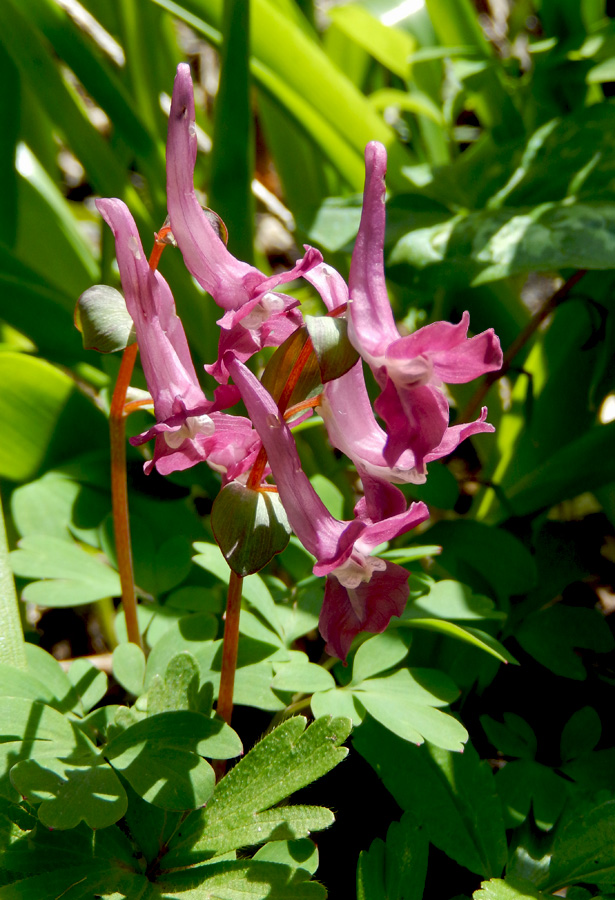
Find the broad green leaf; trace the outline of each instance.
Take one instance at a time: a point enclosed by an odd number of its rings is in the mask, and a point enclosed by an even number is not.
[[[571,204],[563,201],[546,203],[532,208],[525,207],[515,210],[506,208],[459,214],[438,224],[412,230],[397,241],[389,257],[390,265],[408,264],[419,269],[439,263],[468,267],[474,285],[484,284],[530,271],[550,271],[562,268],[597,269],[610,269],[615,243],[612,235],[615,221],[615,205],[607,200]]]
[[[271,841],[292,841],[307,837],[311,832],[322,830],[331,826],[335,819],[330,810],[320,807],[298,806],[291,805],[255,813],[233,825],[228,822],[217,822],[208,826],[206,814],[203,829],[192,848],[180,846],[176,851],[171,850],[164,858],[164,866],[169,868],[191,865],[236,849],[265,843]],[[278,860],[289,864],[287,860]]]
[[[554,891],[565,884],[584,883],[596,884],[608,890],[613,885],[615,878],[615,800],[610,799],[595,801],[589,800],[584,803],[582,807],[574,806],[569,807],[556,831],[552,847],[552,858],[545,884],[540,885]]]
[[[530,759],[521,759],[506,764],[497,774],[495,781],[497,790],[502,800],[506,827],[513,828],[521,824],[527,817],[531,806],[535,823],[540,829],[548,831],[553,827],[562,811],[567,798],[566,782],[551,769]]]
[[[423,619],[411,617],[405,621],[406,627],[430,631],[457,639],[479,648],[505,663],[516,663],[515,658],[494,638],[490,635],[477,629],[462,626],[440,619]]]
[[[114,761],[114,766],[121,753],[127,755],[122,764],[128,765],[127,757],[145,743],[148,748],[171,749],[216,759],[227,759],[239,756],[242,752],[242,745],[236,733],[225,723],[218,719],[211,719],[200,714],[184,710],[168,711],[150,717],[131,726],[120,735],[113,738],[105,748],[105,755]]]
[[[56,900],[64,894],[67,900],[89,900],[98,894],[104,897],[138,896],[144,900],[153,900],[153,896],[147,893],[147,879],[134,870],[138,865],[133,856],[134,844],[115,826],[97,831],[96,840],[92,841],[92,830],[83,824],[69,831],[51,830],[39,823],[33,830],[28,830],[3,853],[3,884],[0,888],[0,900]]]
[[[313,714],[317,719],[327,716],[342,716],[349,719],[355,727],[359,726],[365,718],[366,710],[360,702],[357,695],[345,688],[338,688],[314,693],[311,700],[311,707]]]
[[[546,123],[530,136],[518,166],[507,183],[490,201],[490,206],[536,206],[550,200],[572,197],[577,199],[613,199],[613,162],[615,107],[610,103],[602,103],[579,109],[570,115],[554,119]]]
[[[615,476],[615,468],[612,455],[609,450],[615,437],[615,422],[604,425],[597,425],[575,440],[558,450],[543,463],[520,480],[507,491],[507,498],[516,515],[525,515],[611,483]],[[591,467],[585,464],[588,459],[592,460]]]
[[[237,860],[225,862],[215,862],[186,871],[167,874],[158,880],[157,887],[168,897],[179,896],[184,900],[208,900],[215,897],[221,900],[325,900],[326,892],[323,886],[315,882],[305,881],[307,872],[280,864],[260,860],[252,861]]]
[[[27,700],[38,700],[50,706],[71,709],[76,698],[72,696],[68,704],[59,703],[54,694],[44,682],[30,673],[17,669],[14,665],[0,664],[0,696],[8,696],[17,697]]]
[[[193,655],[202,671],[209,671],[214,657],[220,646],[219,642],[213,643],[217,630],[217,622],[210,613],[198,613],[190,616],[185,616],[176,621],[155,644],[147,660],[144,681],[144,685],[147,689],[155,675],[164,676],[168,665],[173,657],[185,650]]]
[[[353,3],[342,6],[334,7],[328,11],[328,16],[337,27],[363,48],[382,64],[405,81],[409,78],[410,70],[409,59],[416,47],[416,40],[406,31],[386,26],[363,7]]]
[[[359,701],[374,718],[396,735],[415,744],[421,744],[425,739],[435,746],[450,750],[463,751],[463,744],[468,738],[466,730],[457,720],[435,708],[445,705],[457,696],[458,691],[444,675],[426,670],[411,670],[403,669],[385,677],[368,679],[354,686],[353,691]]]
[[[149,716],[164,712],[176,710],[187,710],[198,711],[199,668],[196,662],[189,652],[185,651],[172,658],[167,667],[164,679],[157,675],[153,680],[147,695],[147,710]]]
[[[83,658],[74,661],[68,671],[69,681],[73,684],[76,693],[80,700],[82,709],[87,712],[103,699],[107,691],[108,685],[107,675],[93,664],[90,660]]]
[[[480,716],[480,722],[488,738],[498,752],[502,753],[503,755],[527,759],[533,759],[536,753],[537,743],[534,732],[524,719],[514,713],[504,713],[503,718],[505,722],[501,723],[487,715]]]
[[[598,653],[608,653],[615,645],[612,635],[604,619],[596,610],[569,606],[559,603],[529,616],[516,631],[516,637],[522,647],[539,662],[560,676],[583,681],[587,675],[586,669],[576,649],[588,649]]]
[[[28,147],[21,142],[17,148],[16,167],[20,176],[18,183],[19,221],[16,248],[16,256],[32,266],[44,277],[49,286],[69,293],[74,297],[98,276],[98,267],[90,243],[85,239],[78,220],[74,213],[75,204],[69,204],[60,190]]]
[[[275,689],[306,693],[327,690],[335,687],[335,681],[330,672],[320,666],[306,660],[305,663],[297,662],[289,662],[276,667],[276,674],[271,686]]]
[[[441,509],[453,510],[459,499],[459,483],[449,468],[445,465],[437,462],[429,463],[428,476],[426,483],[412,486],[412,499],[424,501],[431,509],[432,506]]]
[[[424,832],[410,813],[404,813],[400,822],[392,822],[387,832],[386,843],[377,837],[368,850],[360,853],[357,871],[357,900],[422,900],[427,869],[428,843]]]
[[[76,739],[69,721],[59,712],[38,701],[29,702],[21,697],[0,697],[0,733],[6,737],[0,745],[0,794],[13,798],[14,794],[8,778],[10,768],[19,761],[30,758],[41,759],[67,756],[76,748]]]
[[[374,721],[366,720],[353,737],[353,744],[379,775],[402,809],[409,810],[422,824],[429,840],[460,864],[479,874],[499,875],[507,859],[507,846],[500,802],[495,792],[493,777],[487,763],[481,762],[471,746],[467,745],[463,754],[449,752],[426,744],[419,748],[399,738]],[[413,772],[413,778],[406,777],[409,771]]]
[[[112,664],[114,678],[130,693],[138,697],[142,692],[143,688],[146,662],[143,650],[134,643],[120,643],[113,652]]]
[[[215,500],[211,514],[211,527],[224,556],[232,570],[241,577],[257,572],[287,545],[290,529],[285,511],[277,494],[247,488],[238,482],[232,482],[224,487]]]
[[[473,900],[527,900],[548,900],[549,895],[537,890],[531,882],[510,876],[505,879],[494,878],[489,881],[482,882],[481,888],[473,893]]]
[[[241,744],[236,734],[225,723],[188,711],[162,712],[132,725],[108,743],[104,750],[105,757],[129,782],[135,791],[148,802],[169,810],[194,809],[206,803],[211,796],[215,781],[213,769],[200,757],[227,758],[241,754]]]
[[[381,634],[368,638],[358,649],[354,657],[352,671],[352,680],[351,684],[355,685],[364,680],[392,668],[402,661],[408,653],[408,644],[402,633],[392,629]]]
[[[42,824],[55,829],[73,829],[83,820],[90,828],[105,828],[117,822],[126,812],[127,800],[125,792],[116,774],[104,759],[100,758],[85,766],[78,766],[52,759],[42,763],[35,760],[25,760],[14,766],[11,772],[11,781],[20,793],[34,803],[40,802],[38,813]]]
[[[106,285],[94,285],[81,294],[78,299],[75,314],[75,325],[82,334],[84,347],[106,353],[123,350],[136,340],[133,321],[127,309],[123,295],[115,289]]]
[[[245,635],[255,640],[280,648],[284,647],[283,641],[271,628],[262,621],[260,617],[246,609],[242,609],[240,615],[240,622],[239,627],[240,633]]]
[[[3,425],[3,438],[0,448],[0,476],[15,481],[30,480],[36,473],[42,463],[53,432],[74,388],[74,383],[67,375],[45,361],[24,354],[7,352],[0,354],[0,382],[4,385],[0,400],[0,415]]]
[[[498,599],[503,600],[513,595],[525,593],[534,585],[536,578],[536,567],[532,556],[519,540],[509,533],[478,522],[467,520],[438,522],[428,533],[430,539],[442,545],[443,551],[435,562],[435,568],[441,568],[450,575],[473,588],[476,593],[494,592]]]
[[[286,698],[282,700],[272,687],[274,676],[273,664],[271,658],[255,664],[238,665],[235,679],[234,702],[239,705],[246,705],[273,712],[281,711],[290,703],[291,695],[287,693],[281,695]],[[217,696],[219,679],[214,680],[214,692]],[[287,652],[282,650],[281,657],[287,657]]]
[[[318,849],[313,842],[307,838],[270,841],[256,852],[253,859],[265,860],[307,870],[313,875],[318,867],[319,858]]]
[[[187,810],[197,808],[207,803],[212,794],[215,781],[215,776],[212,768],[205,760],[194,754],[182,752],[177,748],[163,748],[149,746],[143,743],[139,746],[133,747],[111,760],[113,767],[119,771],[139,796],[147,802],[166,810]]]
[[[72,361],[84,358],[85,352],[76,337],[73,327],[72,312],[74,297],[51,286],[29,265],[20,260],[4,245],[0,243],[0,283],[2,287],[0,294],[0,311],[2,318],[29,337],[36,345],[40,353],[53,360]]]
[[[434,584],[428,593],[411,599],[402,617],[403,620],[416,618],[435,617],[442,619],[451,619],[456,621],[504,618],[504,614],[494,608],[494,602],[487,597],[475,594],[465,585],[453,580],[443,580]]]
[[[11,496],[11,510],[14,522],[21,537],[36,534],[45,534],[72,541],[74,537],[93,546],[98,546],[97,528],[109,512],[110,502],[107,494],[73,480],[61,472],[47,472],[42,478],[23,485],[16,489]]]
[[[24,587],[23,598],[46,606],[68,606],[89,603],[105,597],[119,596],[121,592],[118,573],[94,556],[73,543],[47,535],[30,535],[19,541],[19,549],[11,553],[11,563],[15,573],[23,577],[37,577],[45,580],[34,582]]]
[[[600,739],[602,728],[600,717],[594,708],[590,706],[585,706],[575,712],[565,725],[562,733],[560,747],[560,754],[563,761],[569,761],[593,750]]]
[[[82,707],[75,687],[70,678],[64,671],[59,663],[52,655],[36,645],[28,642],[25,646],[26,657],[29,675],[42,682],[47,690],[51,692],[55,700],[48,704],[62,712],[75,711],[81,711]]]

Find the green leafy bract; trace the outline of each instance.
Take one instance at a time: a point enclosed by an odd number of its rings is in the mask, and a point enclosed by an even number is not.
[[[285,511],[277,494],[248,488],[238,482],[232,482],[224,487],[215,500],[211,516],[211,525],[220,548],[229,565],[237,575],[243,577],[258,571],[286,547],[290,533],[290,528]]]

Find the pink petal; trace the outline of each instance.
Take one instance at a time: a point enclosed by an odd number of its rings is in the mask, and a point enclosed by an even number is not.
[[[384,244],[386,219],[385,198],[386,149],[382,144],[372,141],[366,147],[365,154],[366,176],[361,221],[352,257],[349,279],[350,310],[349,323],[349,337],[364,358],[381,356],[389,344],[399,338],[387,292],[384,273]]]
[[[161,275],[150,268],[134,220],[125,204],[119,199],[105,199],[96,201],[99,211],[114,233],[117,259],[128,311],[133,319],[144,373],[154,404],[157,420],[164,420],[175,413],[174,402],[180,396],[185,409],[207,411],[208,403],[198,382],[182,323],[176,314],[174,301],[169,286]]]
[[[361,632],[380,633],[386,629],[392,616],[399,616],[403,613],[409,593],[408,579],[409,573],[400,566],[387,561],[385,570],[374,572],[369,582],[360,584],[356,590],[349,591],[331,574],[327,579],[324,601],[319,620],[319,630],[327,643],[326,648],[327,653],[345,660],[354,637]]]
[[[410,360],[419,357],[426,357],[432,362],[435,380],[445,383],[465,383],[491,371],[497,371],[502,366],[502,353],[499,340],[491,328],[471,338],[466,337],[469,324],[469,313],[464,311],[461,321],[456,325],[446,322],[436,322],[422,328],[410,335],[399,339],[388,347],[386,353],[387,361]]]
[[[440,390],[429,385],[421,385],[405,389],[398,389],[390,379],[375,403],[375,409],[387,424],[388,438],[384,456],[389,465],[396,465],[403,453],[410,449],[415,457],[417,470],[422,471],[426,455],[440,444],[446,432],[449,416],[448,402]]]

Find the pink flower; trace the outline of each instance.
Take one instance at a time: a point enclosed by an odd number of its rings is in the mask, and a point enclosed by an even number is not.
[[[225,362],[238,388],[267,453],[268,461],[291,526],[307,550],[315,557],[314,574],[328,577],[319,625],[329,653],[345,659],[354,636],[362,631],[377,633],[386,629],[392,615],[402,615],[409,592],[407,571],[398,565],[371,555],[377,546],[410,530],[429,516],[424,503],[412,503],[408,509],[400,491],[392,486],[374,481],[368,482],[365,499],[358,504],[359,516],[352,521],[339,521],[330,514],[312,487],[303,470],[291,431],[281,417],[274,400],[251,372],[229,354]]]
[[[293,298],[274,292],[276,286],[294,280],[322,261],[322,255],[315,248],[307,248],[306,254],[292,269],[267,277],[254,267],[233,257],[217,234],[200,205],[194,189],[194,173],[197,145],[193,88],[189,66],[180,63],[176,75],[170,112],[167,147],[167,202],[172,232],[183,255],[186,266],[197,281],[226,312],[219,322],[221,330],[219,361],[205,368],[219,381],[225,383],[229,378],[222,361],[225,351],[232,350],[243,362],[264,346],[279,346],[300,323],[297,313],[291,312],[298,302]]]
[[[466,311],[457,325],[441,322],[429,325],[408,336],[401,337],[396,327],[386,288],[384,273],[385,195],[386,150],[383,145],[373,141],[365,147],[366,177],[361,222],[353,253],[349,279],[349,338],[371,369],[383,392],[375,403],[376,410],[389,427],[385,456],[390,465],[395,464],[406,450],[411,449],[416,457],[416,464],[421,472],[429,453],[439,447],[445,437],[449,419],[448,401],[442,390],[443,384],[465,383],[502,366],[502,356],[499,340],[491,329],[468,339],[469,316]]]
[[[352,460],[364,482],[366,473],[379,480],[395,483],[424,483],[426,479],[426,464],[449,455],[463,440],[478,432],[494,432],[493,426],[486,422],[487,408],[483,406],[480,418],[469,424],[447,427],[439,444],[419,459],[412,445],[401,453],[392,466],[388,461],[386,451],[389,438],[375,418],[365,384],[361,360],[343,376],[326,384],[323,391],[321,403],[318,410],[324,421],[329,439],[334,446]]]
[[[249,468],[259,445],[258,438],[247,419],[223,414],[219,411],[238,402],[237,390],[224,385],[217,389],[214,401],[208,401],[199,385],[182,324],[176,313],[172,293],[164,278],[150,268],[134,221],[126,205],[119,199],[105,199],[97,201],[99,211],[114,233],[117,258],[128,311],[134,322],[143,370],[153,401],[157,424],[140,436],[130,439],[134,446],[156,438],[154,458],[144,465],[147,474],[155,467],[163,475],[188,468],[203,460],[232,478]]]

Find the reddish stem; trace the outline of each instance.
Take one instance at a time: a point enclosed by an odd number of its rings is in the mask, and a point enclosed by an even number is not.
[[[312,408],[322,405],[322,393],[314,397],[303,401],[291,407],[284,412],[284,419],[287,420],[295,415],[299,412],[305,409]]]
[[[228,589],[222,660],[220,686],[217,708],[217,713],[228,725],[231,721],[233,706],[233,696],[239,637],[239,623],[243,578],[231,570]]]
[[[129,517],[127,486],[124,405],[138,350],[138,346],[135,342],[124,350],[120,367],[112,398],[109,421],[111,452],[111,481],[113,520],[117,558],[128,639],[142,648],[142,644],[137,617],[137,606],[134,582]]]
[[[285,412],[294,390],[298,382],[302,372],[309,358],[314,351],[313,345],[310,337],[308,336],[305,343],[296,360],[290,373],[278,402],[278,408],[281,414]]]

